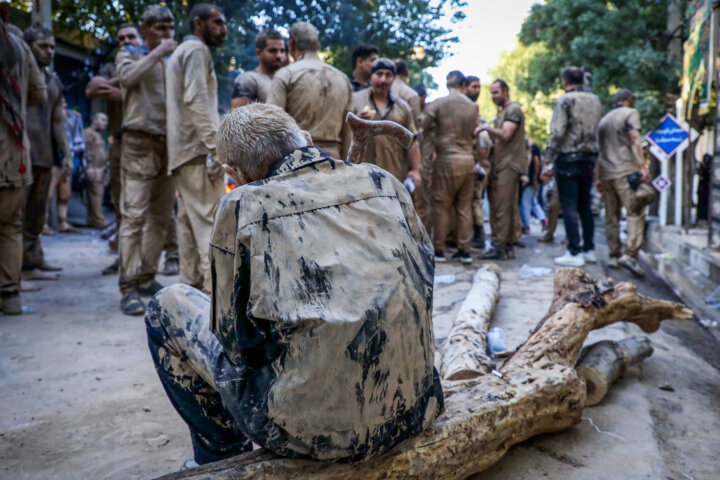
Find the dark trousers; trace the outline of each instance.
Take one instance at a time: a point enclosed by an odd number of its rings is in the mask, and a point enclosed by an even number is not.
[[[44,261],[44,254],[41,242],[41,236],[47,215],[48,196],[52,177],[52,168],[32,165],[33,183],[26,187],[26,197],[23,222],[23,270],[29,270],[40,268]]]
[[[578,159],[573,159],[569,161],[561,155],[555,162],[555,173],[568,243],[568,250],[574,255],[583,251],[589,251],[594,249],[593,237],[594,233],[594,221],[591,210],[591,194],[595,164],[595,156],[583,155]],[[578,220],[579,215],[582,226],[583,242],[581,247]]]

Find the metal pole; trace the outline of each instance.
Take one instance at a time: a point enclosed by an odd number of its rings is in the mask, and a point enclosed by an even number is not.
[[[682,181],[683,175],[682,171],[683,161],[683,153],[679,148],[675,155],[675,178],[674,183],[675,193],[674,224],[677,226],[682,226],[682,202],[683,186]],[[678,99],[676,106],[676,118],[682,123],[682,106],[683,104],[682,99]]]

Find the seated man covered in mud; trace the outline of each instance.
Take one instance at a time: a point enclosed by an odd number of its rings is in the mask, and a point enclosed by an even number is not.
[[[440,383],[433,365],[432,299],[434,266],[432,245],[401,182],[377,166],[333,159],[321,149],[310,145],[295,121],[277,106],[256,103],[230,111],[220,126],[216,142],[219,160],[240,186],[224,197],[216,208],[211,246],[212,296],[180,283],[162,290],[151,300],[146,317],[150,348],[159,376],[171,402],[189,426],[197,464],[212,462],[250,450],[252,442],[284,456],[332,461],[356,461],[380,454],[419,432],[432,422],[444,405]]]

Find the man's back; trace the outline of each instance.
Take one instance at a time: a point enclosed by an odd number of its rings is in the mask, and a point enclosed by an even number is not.
[[[638,162],[632,151],[632,142],[630,138],[630,132],[635,131],[639,133],[641,127],[639,114],[636,109],[625,106],[618,106],[606,114],[599,123],[598,132],[598,144],[599,148],[598,163],[599,177],[604,180],[618,178],[638,171],[642,164]]]
[[[273,77],[255,70],[242,73],[233,81],[232,98],[244,98],[262,103],[266,102],[270,92]]]
[[[289,153],[266,180],[237,189],[223,198],[216,212],[211,254],[215,272],[211,326],[231,362],[249,365],[245,378],[229,375],[232,367],[218,374],[229,381],[217,383],[224,403],[254,441],[284,455],[326,459],[360,459],[380,453],[422,430],[441,409],[442,394],[433,365],[432,294],[434,269],[430,242],[413,208],[411,199],[400,182],[372,164],[353,165],[333,160],[312,146]],[[252,397],[237,396],[252,388]]]
[[[352,107],[352,90],[350,82],[343,73],[322,61],[315,52],[308,52],[295,62],[279,70],[274,77],[268,102],[281,107],[294,119],[301,128],[308,131],[316,144],[324,148],[336,147],[336,151],[330,154],[338,157],[342,152],[342,131],[347,113]]]
[[[439,159],[459,158],[473,160],[473,151],[474,129],[476,125],[477,115],[477,105],[458,91],[451,91],[449,95],[436,100],[426,107],[426,115],[431,118],[435,126],[435,141],[437,154]]]
[[[567,92],[557,99],[554,106],[553,117],[551,124],[551,132],[548,141],[548,149],[557,154],[582,153],[597,153],[597,147],[596,139],[598,125],[603,115],[603,108],[597,96],[592,93],[576,89]],[[549,161],[555,161],[551,157]]]

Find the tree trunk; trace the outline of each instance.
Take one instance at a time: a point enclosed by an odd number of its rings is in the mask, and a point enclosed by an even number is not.
[[[618,342],[610,341],[601,341],[583,349],[578,362],[575,368],[579,376],[585,381],[587,394],[585,405],[590,406],[600,403],[607,393],[612,383],[624,374],[627,367],[638,363],[652,354],[653,350],[649,337],[635,336]]]
[[[489,373],[470,380],[443,383],[446,401],[445,410],[425,432],[404,442],[386,454],[356,464],[332,464],[315,461],[286,459],[265,451],[258,451],[194,469],[165,476],[165,480],[188,479],[200,480],[247,479],[379,480],[384,479],[463,479],[487,468],[500,459],[510,447],[535,435],[567,429],[580,421],[586,398],[585,384],[573,367],[583,342],[590,331],[620,321],[633,322],[646,332],[656,331],[662,319],[691,319],[693,313],[683,306],[669,301],[651,299],[638,294],[631,283],[597,284],[583,271],[576,269],[560,269],[555,274],[555,299],[551,308],[554,313],[542,321],[528,339],[500,368],[502,379]]]
[[[477,270],[474,276],[471,288],[456,317],[449,335],[441,347],[442,357],[442,365],[440,373],[444,379],[449,381],[470,379],[490,372],[495,368],[495,364],[486,352],[488,326],[492,318],[499,297],[500,279],[500,268],[494,264],[489,264]]]

